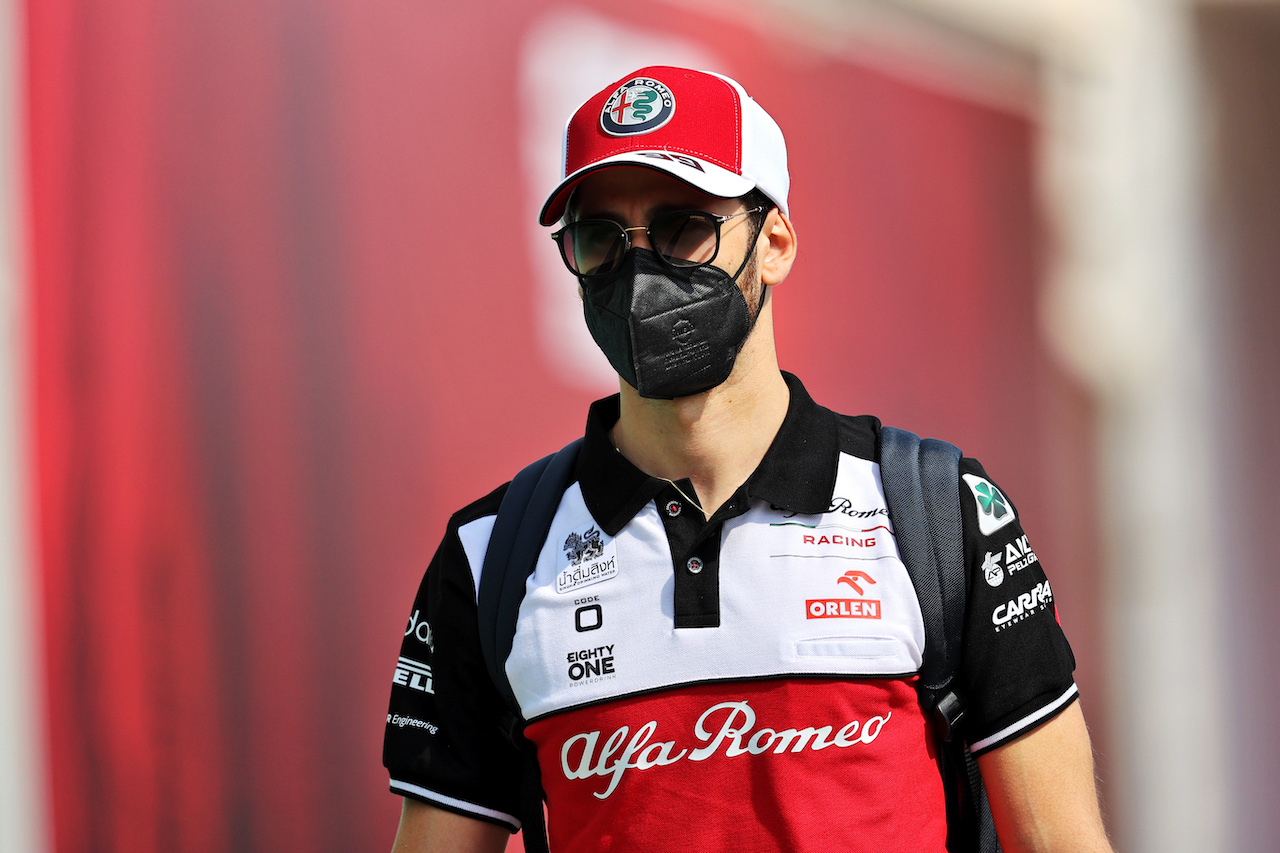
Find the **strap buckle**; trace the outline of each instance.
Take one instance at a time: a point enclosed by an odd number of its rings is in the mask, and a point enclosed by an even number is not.
[[[944,741],[950,742],[965,718],[965,706],[963,701],[955,691],[948,691],[938,699],[934,711],[939,730]]]

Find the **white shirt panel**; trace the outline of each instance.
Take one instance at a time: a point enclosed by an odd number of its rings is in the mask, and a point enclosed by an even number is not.
[[[484,558],[492,531],[496,521],[496,516],[490,515],[475,520],[459,527],[458,532],[469,566],[473,581],[473,593],[478,596]]]
[[[792,517],[761,502],[724,524],[720,556],[719,596],[721,623],[717,628],[674,628],[673,570],[667,537],[656,506],[650,502],[614,539],[604,534],[590,517],[576,483],[565,492],[521,606],[514,647],[506,667],[526,720],[580,705],[687,683],[793,675],[890,676],[917,672],[924,643],[923,622],[912,586],[890,531],[877,463],[842,454],[832,513]]]

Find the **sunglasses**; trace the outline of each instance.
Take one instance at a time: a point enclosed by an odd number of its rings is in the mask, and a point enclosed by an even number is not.
[[[759,207],[729,215],[717,215],[704,211],[685,211],[659,214],[646,226],[624,227],[613,220],[584,220],[571,223],[550,235],[558,244],[563,261],[570,271],[580,277],[605,276],[618,269],[632,244],[630,232],[644,231],[653,250],[665,263],[674,268],[688,268],[706,265],[714,261],[719,251],[721,225],[729,220],[759,212],[765,208]]]

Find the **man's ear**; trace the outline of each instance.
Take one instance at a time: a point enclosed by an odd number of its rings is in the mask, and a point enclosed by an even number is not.
[[[769,213],[761,234],[761,240],[767,241],[760,264],[761,280],[764,285],[776,285],[781,283],[789,273],[795,258],[797,242],[795,231],[787,216],[776,208]]]

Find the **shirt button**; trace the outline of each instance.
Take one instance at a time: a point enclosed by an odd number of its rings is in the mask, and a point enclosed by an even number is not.
[[[666,506],[666,511],[669,517],[676,517],[681,514],[682,506],[678,501],[672,500]]]
[[[686,565],[687,569],[690,574],[697,574],[703,570],[703,563],[698,557],[693,557],[688,560]]]

